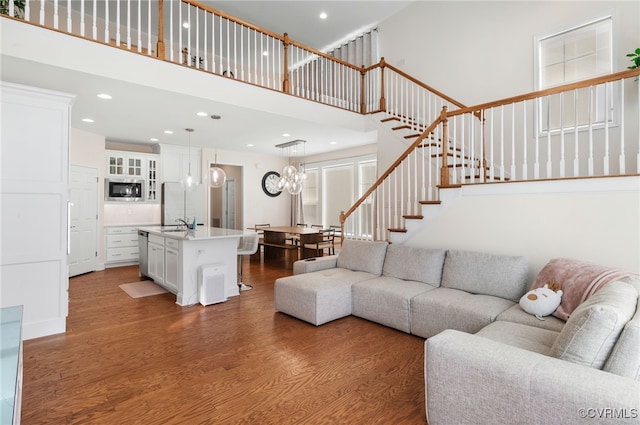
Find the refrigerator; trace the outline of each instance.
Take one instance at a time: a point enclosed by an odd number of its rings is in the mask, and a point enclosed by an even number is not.
[[[206,185],[198,185],[193,191],[186,191],[180,182],[165,182],[162,186],[162,194],[161,215],[162,225],[168,226],[171,225],[178,225],[177,219],[186,219],[191,224],[195,218],[198,225],[204,224],[206,217]]]

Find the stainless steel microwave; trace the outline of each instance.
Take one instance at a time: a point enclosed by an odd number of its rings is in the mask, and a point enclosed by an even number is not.
[[[131,179],[105,179],[105,201],[144,201],[144,181]]]

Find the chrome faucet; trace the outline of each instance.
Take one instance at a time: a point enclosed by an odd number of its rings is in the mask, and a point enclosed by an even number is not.
[[[186,229],[189,229],[189,225],[190,226],[187,221],[188,220],[178,218],[178,219],[175,220],[176,222],[181,223],[185,226]]]

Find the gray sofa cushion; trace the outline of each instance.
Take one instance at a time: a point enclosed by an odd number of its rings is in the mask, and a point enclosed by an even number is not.
[[[554,357],[591,367],[601,369],[609,356],[623,328],[635,313],[637,301],[637,291],[629,284],[620,281],[616,281],[606,285],[575,309],[556,340],[549,354]]]
[[[276,310],[313,324],[318,325],[350,315],[352,310],[351,285],[355,282],[376,277],[366,272],[356,272],[340,268],[332,268],[323,270],[280,278],[275,281],[274,288],[274,301]]]
[[[535,316],[525,312],[518,303],[512,307],[501,313],[497,316],[496,321],[503,321],[521,324],[549,330],[557,332],[561,331],[566,322],[553,316],[545,316],[542,321]]]
[[[434,286],[420,282],[399,279],[385,276],[352,284],[352,314],[410,334],[410,299],[416,295],[436,288]]]
[[[640,381],[640,306],[637,305],[634,317],[626,324],[615,345],[608,359],[603,368],[603,370],[622,376],[634,379]],[[640,295],[640,278],[626,278],[620,280],[630,283]]]
[[[450,250],[446,253],[441,286],[464,291],[474,294],[490,295],[517,302],[527,290],[527,277],[528,265],[525,257],[517,256],[497,255],[470,251]]]
[[[440,286],[442,272],[446,251],[443,249],[435,249],[412,247],[399,244],[392,244],[388,246],[383,268],[383,275],[405,280],[409,280],[426,283],[437,287]]]
[[[476,335],[509,345],[531,351],[546,355],[548,354],[559,333],[558,332],[520,324],[501,321],[496,321],[480,330]]]
[[[441,287],[413,297],[411,301],[411,333],[426,338],[433,336],[446,329],[454,329],[469,333],[475,333],[495,320],[500,313],[514,305],[514,302],[502,298],[485,295],[476,295],[455,289]]]
[[[381,241],[368,241],[349,239],[345,239],[342,243],[341,249],[337,261],[337,267],[357,271],[361,271],[373,274],[377,276],[381,276],[388,243]]]

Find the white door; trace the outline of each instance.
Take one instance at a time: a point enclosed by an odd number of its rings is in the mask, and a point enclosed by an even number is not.
[[[225,184],[223,191],[223,206],[222,204],[223,212],[223,228],[232,229],[236,229],[236,183],[234,179],[228,179]]]
[[[72,165],[70,175],[70,202],[72,203],[70,211],[70,251],[68,259],[70,277],[96,270],[97,240],[98,169]]]

